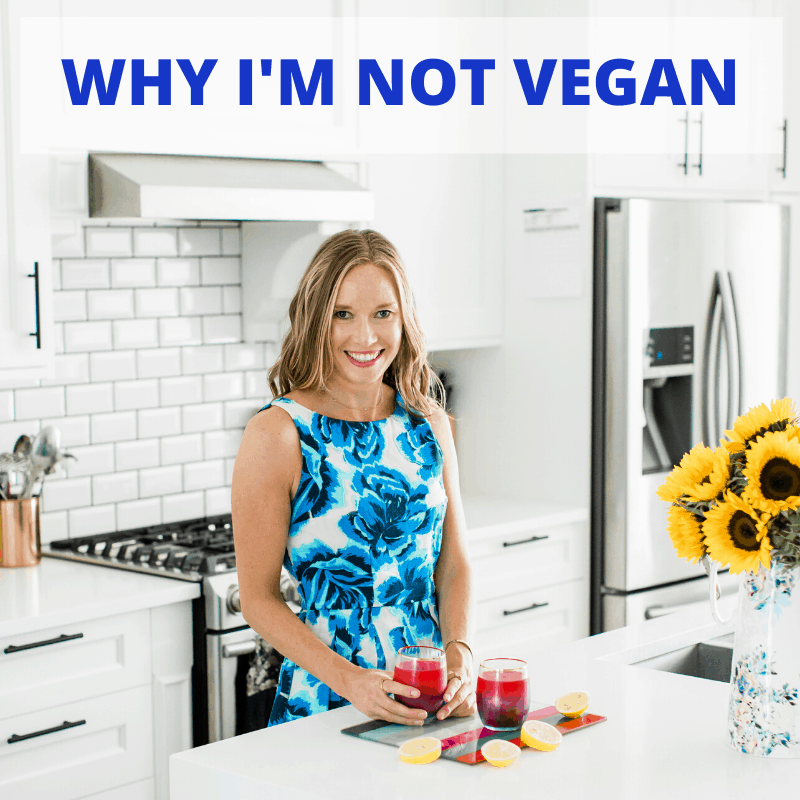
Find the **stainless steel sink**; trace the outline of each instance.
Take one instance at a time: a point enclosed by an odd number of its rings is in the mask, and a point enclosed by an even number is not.
[[[731,675],[733,648],[733,633],[707,641],[699,643],[638,662],[633,662],[635,666],[728,683]]]

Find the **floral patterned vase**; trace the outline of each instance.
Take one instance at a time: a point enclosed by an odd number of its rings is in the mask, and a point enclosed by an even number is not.
[[[728,727],[731,748],[744,753],[773,758],[800,758],[800,588],[798,578],[800,567],[789,566],[774,559],[769,569],[760,566],[758,573],[747,572],[739,591],[739,603],[733,657]]]

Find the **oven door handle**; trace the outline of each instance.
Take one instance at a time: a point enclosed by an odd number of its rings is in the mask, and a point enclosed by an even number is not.
[[[243,642],[234,644],[223,645],[222,650],[222,658],[235,658],[253,653],[257,647],[254,639]]]

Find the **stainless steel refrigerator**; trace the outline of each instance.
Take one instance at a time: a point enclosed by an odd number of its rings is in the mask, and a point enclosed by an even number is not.
[[[714,448],[738,415],[753,406],[785,395],[788,261],[788,208],[769,203],[599,198],[595,200],[594,267],[592,481],[592,631],[596,633],[658,616],[708,598],[708,581],[702,568],[677,558],[666,530],[668,505],[655,494],[674,464],[698,441]],[[722,592],[735,591],[736,579],[722,575]]]

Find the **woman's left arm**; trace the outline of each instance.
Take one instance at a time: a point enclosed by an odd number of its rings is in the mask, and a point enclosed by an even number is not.
[[[441,549],[434,575],[441,632],[446,650],[448,684],[444,695],[445,705],[436,713],[439,720],[451,715],[468,717],[477,710],[473,682],[475,665],[469,648],[463,642],[472,643],[474,608],[472,573],[467,551],[466,528],[460,493],[457,460],[450,422],[445,412],[439,410],[428,419],[443,453],[443,481],[448,501],[443,527]]]

